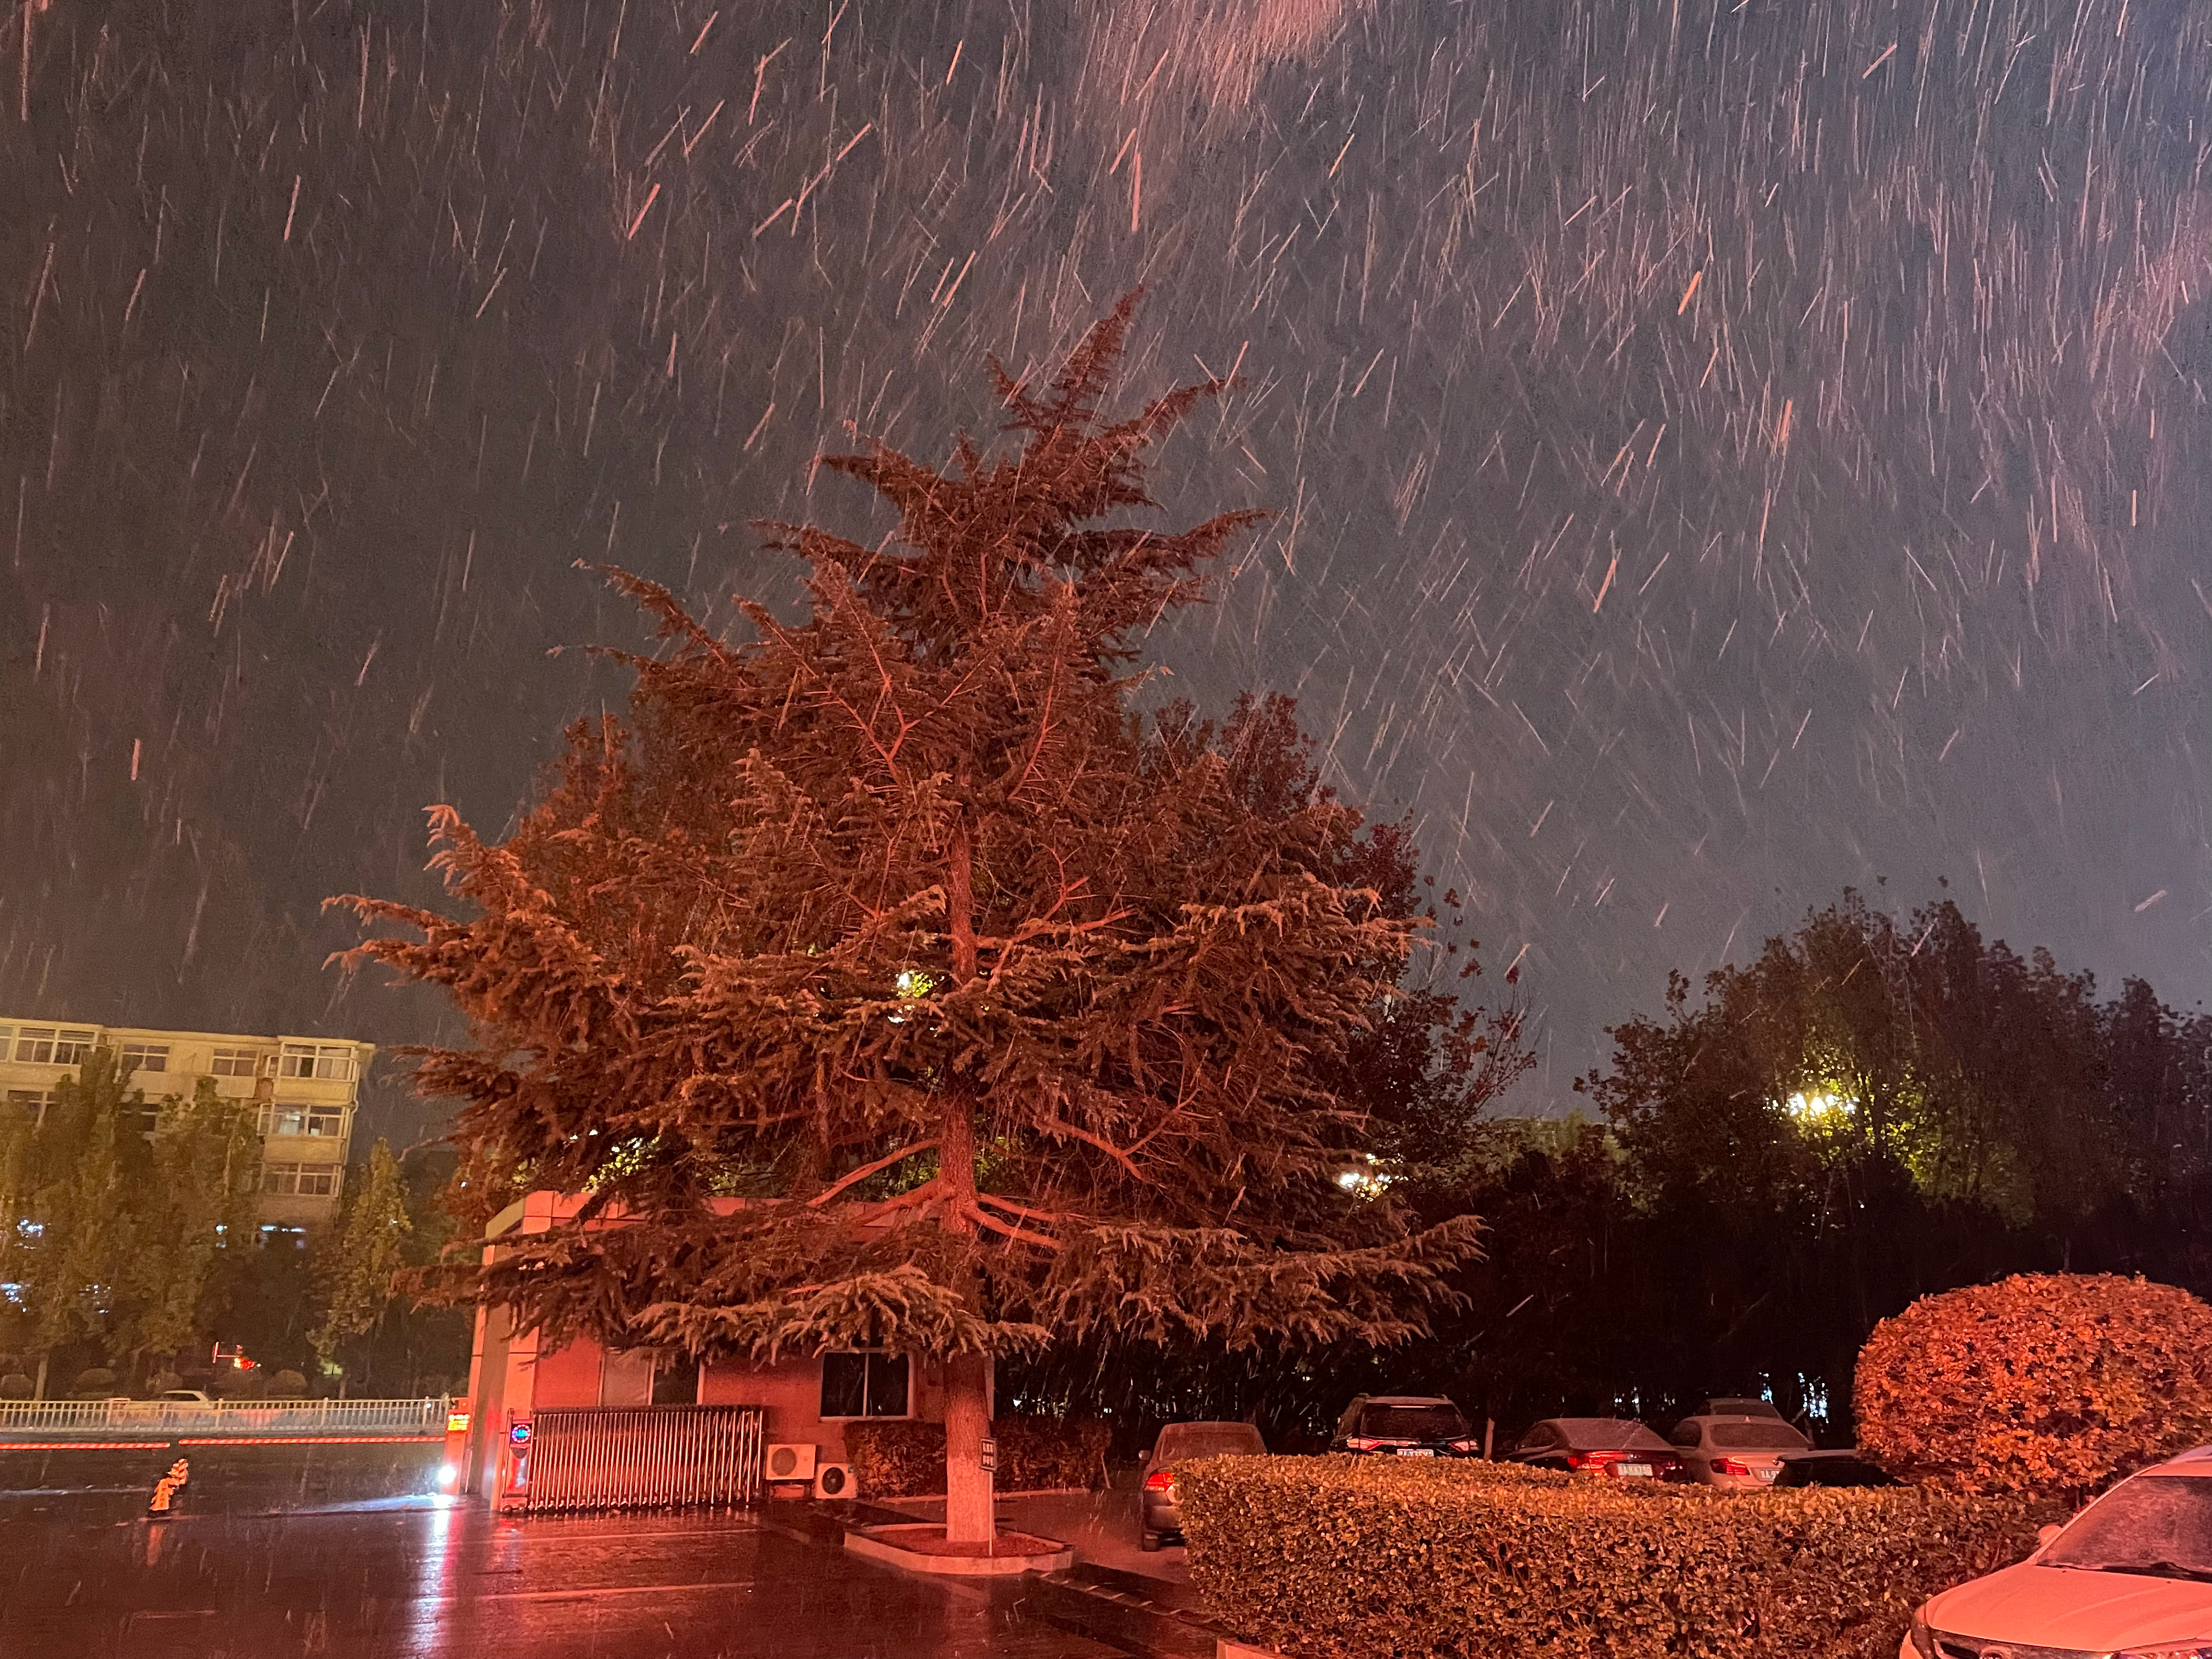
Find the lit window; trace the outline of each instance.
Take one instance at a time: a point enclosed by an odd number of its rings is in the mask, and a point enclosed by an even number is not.
[[[64,1030],[60,1031],[55,1042],[53,1063],[63,1065],[76,1065],[81,1063],[91,1051],[94,1045],[96,1032],[90,1030]]]
[[[121,1048],[122,1066],[126,1072],[152,1073],[167,1073],[170,1051],[167,1044],[125,1043]]]
[[[225,1077],[252,1078],[259,1075],[261,1056],[258,1051],[246,1048],[218,1048],[213,1050],[211,1072],[214,1076]]]
[[[322,1045],[287,1043],[283,1047],[279,1074],[283,1078],[344,1081],[353,1079],[355,1061],[352,1045]]]
[[[908,1415],[909,1362],[908,1355],[867,1352],[824,1352],[818,1415],[823,1420],[869,1417],[903,1418]]]
[[[259,1133],[264,1135],[337,1138],[343,1133],[345,1115],[343,1108],[280,1102],[262,1108],[258,1119]]]

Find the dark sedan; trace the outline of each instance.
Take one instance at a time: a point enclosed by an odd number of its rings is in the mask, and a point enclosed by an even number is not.
[[[1621,1480],[1680,1480],[1686,1477],[1682,1460],[1663,1439],[1640,1421],[1612,1418],[1558,1418],[1538,1422],[1522,1437],[1510,1460],[1536,1467]]]
[[[1856,1450],[1816,1450],[1784,1455],[1778,1460],[1780,1470],[1773,1484],[1778,1487],[1836,1486],[1840,1487],[1881,1487],[1898,1485],[1896,1479]]]

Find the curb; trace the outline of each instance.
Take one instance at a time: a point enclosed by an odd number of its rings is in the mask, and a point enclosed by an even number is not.
[[[848,1531],[843,1534],[844,1549],[913,1571],[949,1577],[1010,1577],[1032,1571],[1045,1573],[1067,1571],[1074,1563],[1075,1551],[1066,1545],[1050,1553],[1000,1557],[936,1555],[909,1550],[859,1531]]]

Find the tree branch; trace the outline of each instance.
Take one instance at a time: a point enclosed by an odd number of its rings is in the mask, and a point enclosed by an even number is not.
[[[1006,1222],[990,1215],[974,1204],[964,1207],[962,1213],[978,1224],[1013,1241],[1029,1243],[1056,1252],[1062,1249],[1060,1242],[1041,1234],[1031,1232],[1016,1224]]]
[[[806,1200],[809,1207],[818,1207],[860,1181],[922,1152],[936,1147],[939,1143],[934,1137],[849,1172],[820,1194]]]

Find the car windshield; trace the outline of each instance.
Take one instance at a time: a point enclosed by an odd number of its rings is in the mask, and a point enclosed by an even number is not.
[[[1468,1431],[1466,1421],[1456,1407],[1446,1401],[1435,1404],[1409,1405],[1369,1404],[1363,1411],[1358,1431],[1362,1436],[1389,1439],[1443,1440],[1464,1436]]]
[[[2212,1580],[2212,1477],[2150,1475],[2130,1480],[2118,1486],[2072,1523],[2039,1559],[2039,1565],[2160,1577]]]
[[[1710,1425],[1709,1443],[1717,1449],[1735,1450],[1803,1450],[1810,1444],[1804,1437],[1784,1423],[1778,1421],[1739,1423],[1714,1423]]]
[[[1265,1455],[1266,1446],[1259,1431],[1249,1424],[1178,1424],[1162,1428],[1155,1450],[1153,1461],[1188,1460],[1223,1455]]]

